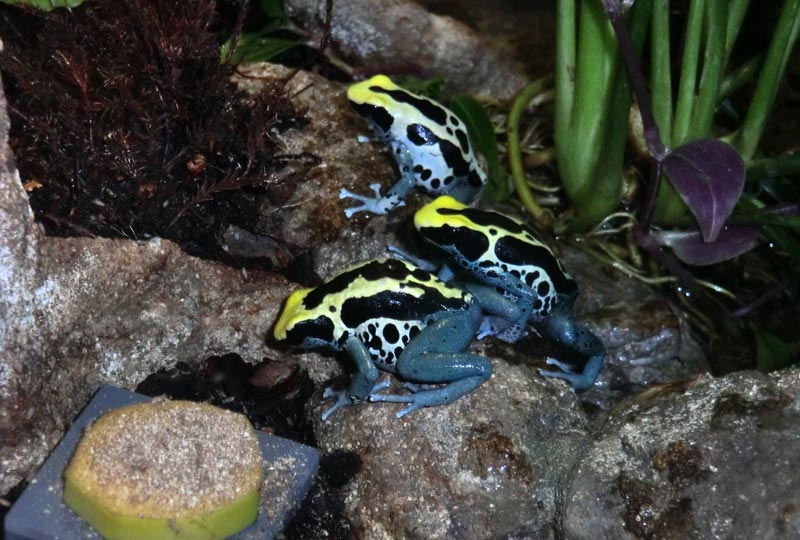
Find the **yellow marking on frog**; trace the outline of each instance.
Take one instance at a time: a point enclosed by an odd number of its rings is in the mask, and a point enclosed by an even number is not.
[[[379,105],[385,108],[393,107],[396,102],[391,96],[374,92],[370,88],[376,86],[388,90],[392,90],[401,89],[390,78],[385,75],[376,75],[369,79],[355,84],[349,87],[347,91],[347,96],[349,100],[359,104],[368,103],[374,105]]]
[[[286,339],[286,334],[288,329],[296,324],[297,315],[303,312],[302,302],[307,294],[314,289],[307,288],[305,289],[300,289],[292,293],[286,300],[285,305],[274,330],[274,335],[275,339],[281,341]]]
[[[438,212],[439,209],[446,209],[460,211],[468,207],[447,194],[438,197],[434,200],[423,207],[415,213],[414,220],[414,224],[417,229],[424,227],[440,227],[444,225],[463,226],[472,229],[480,228],[472,221],[462,214],[455,214],[443,215]]]
[[[343,290],[327,294],[318,305],[310,309],[305,306],[305,298],[316,289],[300,289],[290,295],[275,327],[274,335],[277,340],[284,340],[288,331],[301,322],[316,319],[322,315],[333,321],[335,338],[351,329],[341,320],[341,308],[346,300],[354,298],[368,298],[384,291],[402,291],[408,295],[420,298],[428,292],[425,288],[434,288],[445,298],[462,299],[468,304],[472,298],[470,294],[439,280],[433,275],[426,281],[418,279],[412,275],[416,268],[402,261],[397,261],[405,266],[407,273],[400,279],[383,275],[377,279],[368,279],[361,275],[351,280]],[[359,264],[342,273],[356,271],[366,264]],[[331,307],[335,308],[332,312]]]

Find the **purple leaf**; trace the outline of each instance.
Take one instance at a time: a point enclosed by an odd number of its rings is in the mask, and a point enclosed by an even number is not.
[[[744,162],[735,149],[729,145],[717,139],[708,138],[693,141],[680,146],[663,159],[664,171],[684,201],[695,216],[705,241],[712,242],[719,235],[725,221],[732,211],[743,190],[745,177]]]
[[[678,258],[688,264],[699,266],[714,264],[740,255],[754,248],[758,243],[762,233],[757,227],[742,225],[738,226],[729,226],[722,230],[715,241],[710,243],[705,242],[698,231],[683,232],[673,231],[654,232],[652,235],[659,244],[670,247]]]

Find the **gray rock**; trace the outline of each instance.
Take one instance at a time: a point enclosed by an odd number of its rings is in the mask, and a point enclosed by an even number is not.
[[[584,252],[570,248],[562,248],[560,259],[581,288],[574,311],[577,320],[585,324],[604,342],[608,353],[606,364],[595,388],[583,394],[584,399],[607,409],[616,401],[634,391],[654,385],[679,381],[709,371],[705,356],[697,341],[692,337],[688,322],[664,297],[642,282],[600,264]]]
[[[527,83],[521,67],[509,60],[509,55],[503,54],[480,38],[476,32],[452,18],[433,14],[418,4],[409,0],[392,0],[377,2],[366,0],[343,0],[334,2],[331,29],[331,37],[336,46],[345,56],[356,59],[360,64],[390,70],[394,67],[401,70],[414,66],[423,68],[433,75],[443,75],[455,91],[510,98]],[[301,20],[303,26],[319,40],[321,36],[326,2],[321,0],[290,0],[286,3],[289,14]]]
[[[620,405],[596,442],[583,458],[565,498],[564,537],[571,540],[604,538],[759,539],[800,538],[800,508],[796,499],[800,490],[800,370],[787,370],[771,376],[750,372],[742,372],[717,379],[702,378],[690,383],[670,385],[649,391]]]
[[[493,358],[494,373],[491,379],[472,393],[449,405],[415,411],[398,420],[393,416],[402,406],[373,402],[339,410],[323,424],[318,417],[331,403],[314,402],[313,413],[318,424],[317,436],[323,454],[338,451],[355,452],[363,462],[360,472],[344,489],[346,511],[359,537],[366,540],[415,539],[556,538],[553,527],[559,486],[564,485],[576,458],[588,442],[587,421],[573,394],[562,387],[543,382],[529,365]],[[399,386],[391,391],[404,392]]]

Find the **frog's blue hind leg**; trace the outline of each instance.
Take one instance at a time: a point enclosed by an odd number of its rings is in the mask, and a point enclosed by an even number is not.
[[[344,188],[340,190],[339,199],[347,198],[354,199],[362,203],[360,206],[356,206],[345,209],[345,214],[348,219],[357,212],[367,211],[377,214],[384,214],[397,207],[405,205],[404,199],[416,184],[416,178],[412,168],[412,157],[404,145],[398,143],[392,145],[393,153],[400,169],[401,177],[390,189],[385,195],[381,196],[379,184],[371,184],[370,187],[374,193],[375,197],[367,197],[355,194]]]
[[[409,343],[401,354],[396,366],[397,373],[403,378],[423,384],[410,387],[419,391],[411,394],[394,395],[390,394],[371,394],[370,401],[409,403],[409,406],[397,413],[398,418],[419,408],[442,405],[454,401],[473,390],[489,379],[492,373],[492,366],[489,360],[481,356],[463,352],[471,342],[481,315],[478,306],[474,304],[470,310],[445,315],[427,326]],[[444,387],[430,388],[424,384],[447,383]]]
[[[557,367],[560,371],[539,370],[542,376],[560,378],[568,381],[574,390],[584,390],[590,388],[596,380],[602,368],[606,354],[605,347],[599,338],[584,327],[576,325],[570,315],[564,314],[554,314],[541,324],[542,331],[550,338],[569,347],[578,352],[588,357],[581,371],[574,370],[567,364],[554,359],[547,359],[548,364]]]
[[[380,385],[375,385],[378,375],[378,370],[373,362],[365,345],[357,337],[350,337],[345,343],[344,348],[355,363],[357,370],[352,374],[348,388],[344,390],[334,390],[329,387],[323,393],[323,399],[335,398],[335,404],[323,413],[322,420],[324,421],[339,408],[356,404],[368,397],[371,393],[384,387]]]

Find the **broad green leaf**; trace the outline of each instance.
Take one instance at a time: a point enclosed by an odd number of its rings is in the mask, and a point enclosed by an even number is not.
[[[445,81],[442,76],[437,76],[430,79],[423,79],[412,76],[402,77],[398,84],[402,87],[411,92],[417,94],[427,97],[436,101],[441,101],[444,95]]]
[[[71,8],[76,7],[83,3],[84,0],[0,0],[3,3],[13,5],[25,5],[47,11],[58,8]]]
[[[288,20],[288,16],[286,12],[284,0],[261,0],[261,8],[264,14],[268,17],[284,21]]]
[[[756,342],[756,365],[758,370],[766,373],[787,367],[792,364],[791,350],[788,344],[779,337],[765,330],[759,328],[754,325],[752,327]]]
[[[299,38],[282,38],[269,36],[265,36],[263,32],[258,32],[254,33],[244,33],[240,35],[235,50],[228,57],[231,40],[227,40],[222,46],[220,51],[222,60],[234,64],[238,64],[244,62],[257,62],[268,61],[278,55],[295,46],[302,44],[304,42]]]
[[[472,97],[465,95],[457,95],[452,98],[449,104],[454,113],[465,123],[472,143],[477,151],[481,153],[486,160],[488,167],[488,174],[489,178],[485,193],[489,199],[495,202],[501,201],[509,196],[508,183],[508,173],[500,163],[495,132],[490,119],[485,109]]]

